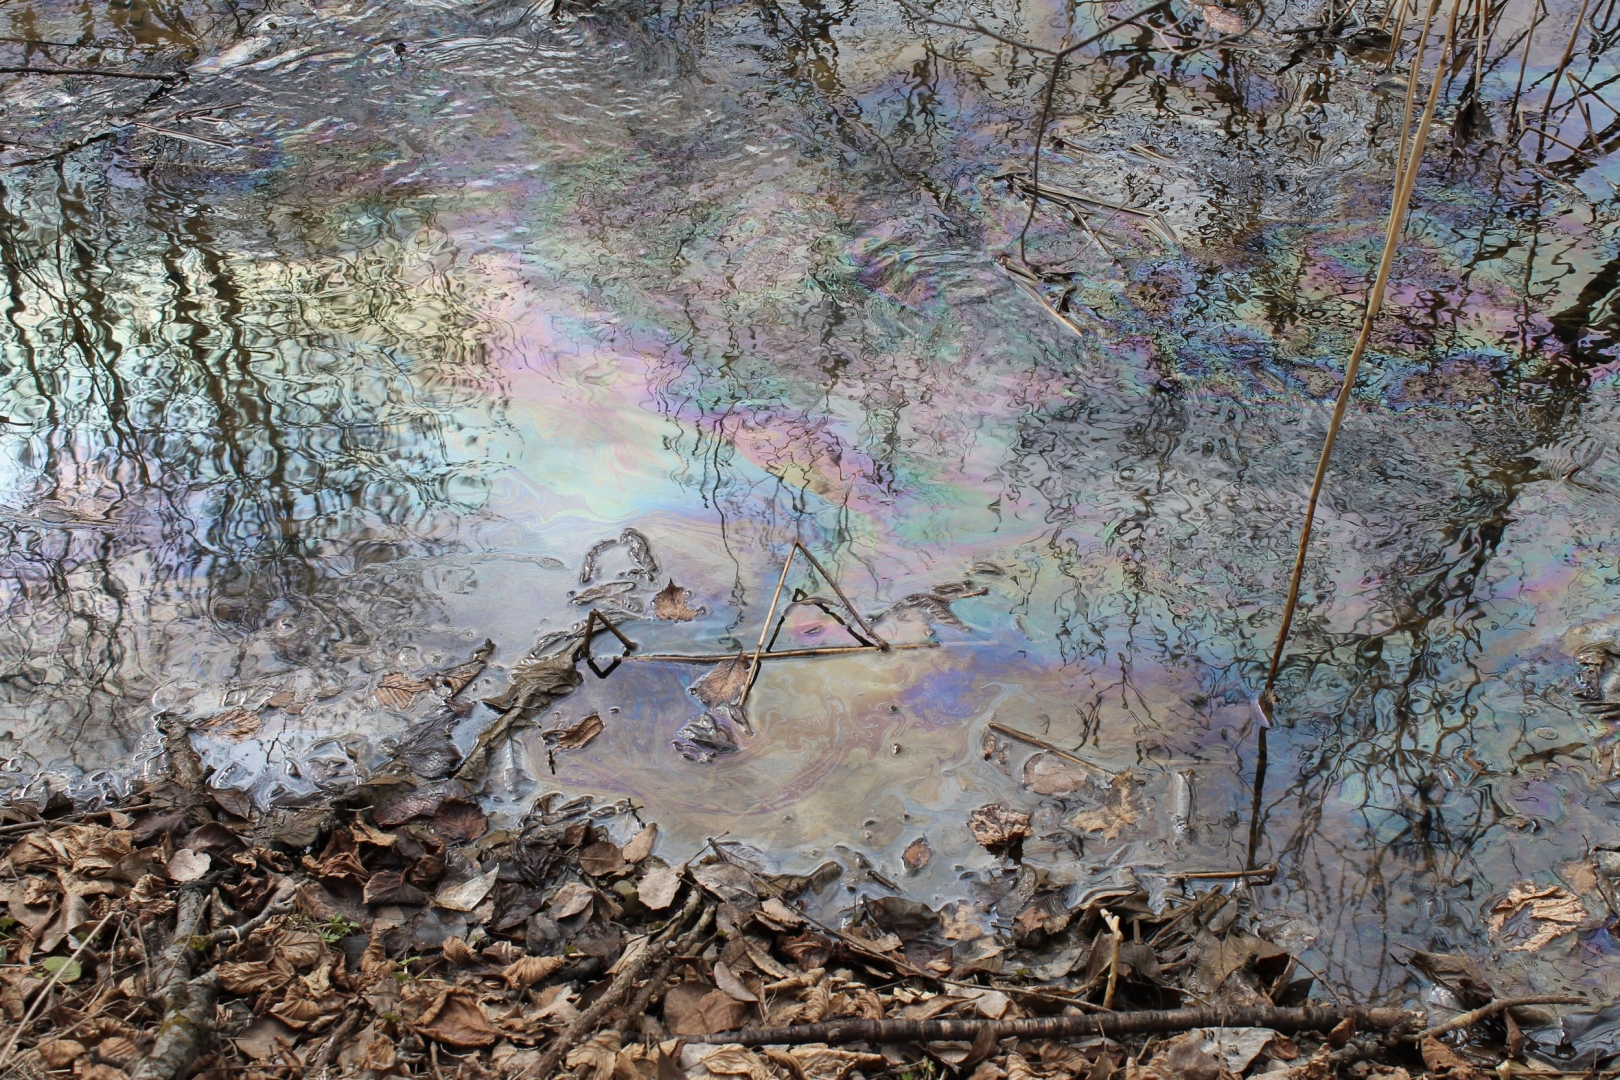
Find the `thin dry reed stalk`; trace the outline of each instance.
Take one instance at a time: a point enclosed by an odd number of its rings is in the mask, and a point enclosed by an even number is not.
[[[1386,288],[1441,90],[1443,74],[1456,29],[1461,0],[1453,0],[1422,117],[1394,193],[1382,253],[1369,296],[1361,328],[1346,367],[1343,384],[1336,401],[1311,488],[1282,619],[1261,699],[1268,718],[1275,701],[1275,683],[1297,605],[1306,555],[1328,463],[1347,409],[1359,368],[1384,299]],[[1416,85],[1423,48],[1421,39],[1411,81]]]

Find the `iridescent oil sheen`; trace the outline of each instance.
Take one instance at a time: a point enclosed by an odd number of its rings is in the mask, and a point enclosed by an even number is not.
[[[1314,465],[1384,236],[1405,88],[1386,56],[1280,31],[1320,20],[1308,3],[1277,4],[1243,44],[1174,57],[1164,28],[1120,33],[1074,59],[1056,97],[1041,183],[1089,201],[1030,205],[1022,195],[1045,68],[995,39],[925,23],[888,0],[535,9],[525,5],[143,3],[93,15],[47,0],[0,9],[8,61],[188,71],[174,86],[28,77],[7,84],[0,146],[0,414],[0,766],[10,787],[104,799],[154,766],[156,712],[198,720],[290,690],[300,711],[267,709],[255,735],[197,734],[215,780],[263,806],[318,801],[380,766],[411,719],[374,698],[382,674],[445,667],[493,639],[496,666],[468,695],[489,694],[538,639],[581,623],[584,553],[630,527],[650,539],[661,577],[610,598],[641,652],[733,653],[754,645],[791,543],[805,543],[867,616],[948,583],[972,582],[950,621],[894,610],[879,629],[939,647],[767,663],[737,753],[698,764],[669,745],[702,707],[687,692],[702,666],[632,661],[559,702],[494,756],[483,794],[513,821],[547,791],[629,797],[661,825],[672,862],[724,834],[796,869],[835,855],[940,903],[998,865],[966,832],[967,810],[999,801],[1034,813],[1026,860],[1078,888],[1132,873],[1161,894],[1175,872],[1278,863],[1266,901],[1317,939],[1309,954],[1331,984],[1373,998],[1411,985],[1392,948],[1489,948],[1481,912],[1511,879],[1545,879],[1615,834],[1613,731],[1577,710],[1567,633],[1619,606],[1614,155],[1504,150],[1525,4],[1501,10],[1482,92],[1488,132],[1453,132],[1467,74],[1452,80],[1328,481],[1290,648],[1252,853],[1255,711]],[[1068,824],[1105,792],[987,728],[993,722],[1037,735],[1134,779],[1136,818],[1110,839]],[[941,4],[937,15],[1052,45],[1070,17],[1061,5]],[[1531,44],[1525,101],[1536,111],[1579,6],[1560,1]],[[1547,958],[1562,980],[1608,991],[1602,930],[1564,939]],[[540,732],[596,711],[607,725],[589,747],[550,756]],[[779,646],[842,643],[837,621],[799,606]],[[692,591],[693,622],[651,619],[650,596],[669,579]],[[922,835],[936,856],[908,875],[899,852]],[[1074,14],[1076,33],[1128,9],[1111,3]],[[493,715],[480,706],[456,734],[465,748]],[[1576,68],[1590,84],[1614,74],[1600,55]],[[1555,136],[1583,138],[1582,113],[1568,110]]]

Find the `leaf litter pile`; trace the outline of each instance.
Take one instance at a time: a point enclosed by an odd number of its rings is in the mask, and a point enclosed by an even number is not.
[[[9,1075],[97,1080],[264,1079],[313,1076],[631,1080],[851,1080],[884,1076],[976,1080],[1380,1076],[1471,1077],[1525,1049],[1524,1027],[1546,1022],[1525,999],[1502,999],[1466,957],[1418,954],[1411,963],[1470,1012],[1426,1033],[1422,1014],[1313,1001],[1313,977],[1283,948],[1246,929],[1256,921],[1249,894],[1217,885],[1154,910],[1143,891],[1119,888],[1072,899],[1031,867],[1009,863],[1001,897],[982,909],[955,904],[938,911],[898,896],[859,900],[834,927],[808,917],[800,901],[844,887],[836,862],[805,876],[772,874],[727,844],[675,865],[660,855],[657,826],[640,822],[629,805],[546,798],[517,829],[496,830],[458,780],[366,788],[347,804],[238,818],[213,799],[181,749],[171,782],[153,786],[120,810],[11,821],[3,887],[8,905],[0,995],[10,1029],[0,1060]],[[1531,934],[1559,933],[1569,917],[1564,896],[1525,888],[1503,901],[1502,917],[1535,919]],[[966,824],[987,846],[1007,848],[1024,825],[1017,814],[990,808]],[[908,864],[929,858],[926,843],[907,850]]]

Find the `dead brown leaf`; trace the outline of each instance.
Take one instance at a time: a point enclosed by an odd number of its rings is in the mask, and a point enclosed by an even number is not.
[[[683,1035],[706,1034],[734,1029],[744,1023],[751,1013],[749,1005],[735,1000],[729,995],[707,983],[682,983],[673,988],[666,994],[664,1006],[666,1024],[672,1034]]]
[[[681,879],[677,870],[666,866],[656,866],[645,872],[638,884],[637,891],[638,900],[650,910],[658,911],[669,907],[680,887]]]
[[[366,1045],[361,1065],[363,1069],[376,1071],[382,1073],[393,1069],[396,1062],[396,1051],[394,1042],[379,1031]]]
[[[902,854],[902,861],[909,870],[916,872],[926,867],[931,860],[933,853],[925,837],[918,837],[909,844]]]
[[[743,983],[740,977],[731,970],[729,966],[722,961],[716,961],[713,966],[714,976],[717,987],[736,1001],[752,1003],[759,1001],[759,997]]]
[[[578,882],[569,882],[561,887],[551,899],[550,914],[554,919],[565,919],[585,911],[591,904],[596,894],[592,889]]]
[[[734,704],[739,700],[748,682],[751,660],[740,652],[736,657],[721,662],[703,675],[691,686],[690,693],[700,702],[711,709]]]
[[[1509,947],[1509,952],[1528,952],[1538,950],[1559,936],[1576,930],[1587,918],[1587,911],[1577,896],[1561,886],[1538,887],[1532,882],[1524,881],[1512,885],[1507,896],[1493,905],[1487,922],[1493,936],[1513,938],[1529,933],[1523,940]],[[1526,916],[1522,924],[1515,927],[1517,932],[1503,935],[1508,923],[1522,914]]]
[[[623,857],[626,862],[634,864],[640,863],[652,853],[658,834],[657,824],[648,824],[626,843],[622,852]]]
[[[384,707],[398,711],[404,711],[409,709],[417,697],[431,689],[431,682],[395,672],[384,675],[374,693],[378,703]]]
[[[418,1034],[449,1046],[467,1049],[483,1048],[494,1044],[500,1034],[491,1024],[475,994],[466,989],[452,988],[441,992],[414,1026]]]
[[[1483,1073],[1458,1055],[1449,1047],[1437,1038],[1432,1036],[1422,1040],[1421,1052],[1425,1067],[1437,1075],[1452,1080],[1483,1080]]]
[[[608,841],[598,841],[585,848],[578,856],[578,861],[581,871],[594,877],[604,877],[623,873],[629,869],[620,848]]]
[[[479,962],[478,957],[464,939],[459,936],[452,936],[445,939],[441,947],[443,957],[448,963],[458,966],[471,966]]]
[[[371,876],[364,885],[363,900],[368,905],[388,905],[393,904],[409,906],[426,905],[429,900],[428,895],[415,885],[404,880],[399,871],[379,871]]]
[[[879,1054],[863,1053],[823,1046],[792,1046],[787,1052],[800,1068],[806,1080],[844,1080],[852,1071],[859,1070],[874,1076],[888,1067],[886,1060]]]
[[[484,835],[488,825],[486,816],[475,802],[457,799],[446,799],[434,813],[434,830],[440,837],[452,843],[460,843],[476,839]]]
[[[501,975],[513,989],[525,989],[554,973],[567,963],[566,958],[561,956],[524,956],[514,961],[501,971]]]
[[[237,707],[209,718],[199,725],[200,729],[233,740],[241,740],[256,734],[262,726],[262,720],[257,713],[244,707]]]
[[[984,847],[993,848],[1019,842],[1028,837],[1031,831],[1031,819],[1029,814],[1018,811],[996,804],[989,804],[970,812],[968,826],[975,839]]]
[[[35,1048],[48,1067],[52,1069],[64,1068],[87,1051],[82,1043],[68,1039],[53,1039],[42,1042]]]
[[[690,606],[691,592],[676,585],[671,579],[666,587],[654,596],[654,613],[660,620],[687,622],[696,619],[701,612]]]

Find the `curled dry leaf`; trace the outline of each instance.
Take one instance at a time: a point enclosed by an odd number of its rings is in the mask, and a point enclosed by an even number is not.
[[[745,1077],[749,1080],[773,1080],[772,1075],[763,1062],[755,1053],[739,1045],[725,1045],[702,1057],[700,1066],[714,1076],[735,1077]]]
[[[129,1080],[128,1074],[113,1066],[101,1063],[96,1063],[84,1066],[77,1071],[77,1080]]]
[[[198,880],[209,872],[211,864],[210,857],[205,853],[187,847],[175,852],[168,861],[166,870],[171,880],[178,883],[184,883]]]
[[[524,956],[514,961],[501,971],[501,975],[512,989],[525,989],[548,977],[567,963],[566,958],[561,956]]]
[[[785,930],[795,930],[800,928],[806,923],[802,916],[790,908],[778,897],[769,897],[761,903],[760,914],[767,918],[779,928]]]
[[[380,1031],[366,1043],[361,1067],[366,1070],[373,1070],[379,1073],[387,1072],[393,1068],[396,1062],[396,1052],[394,1042]]]
[[[562,886],[552,898],[550,905],[550,915],[556,919],[564,919],[580,914],[590,906],[595,896],[594,890],[578,882],[571,882]]]
[[[571,727],[545,732],[547,738],[558,749],[569,750],[584,747],[596,738],[604,729],[604,724],[599,715],[592,713]]]
[[[386,708],[401,711],[408,710],[417,697],[431,689],[432,685],[428,680],[414,678],[400,673],[390,673],[383,676],[375,692],[375,697],[379,704]]]
[[[1587,918],[1587,911],[1577,896],[1561,886],[1537,887],[1533,882],[1526,881],[1513,884],[1507,896],[1493,905],[1487,922],[1493,936],[1515,938],[1528,931],[1528,936],[1508,949],[1512,952],[1528,952],[1538,950],[1559,936],[1576,930]],[[1522,914],[1527,915],[1522,926],[1514,926],[1520,932],[1503,934],[1510,922]]]
[[[477,956],[464,939],[458,936],[452,936],[445,939],[441,948],[444,959],[451,964],[459,966],[470,966],[479,962]]]
[[[237,707],[209,718],[201,723],[200,729],[216,735],[235,740],[245,739],[257,733],[262,726],[262,720],[257,713],[244,707]]]
[[[680,885],[680,875],[676,869],[659,865],[648,870],[641,879],[637,888],[637,895],[640,902],[649,909],[656,911],[663,910],[671,905]]]
[[[676,585],[671,578],[665,588],[654,597],[654,615],[661,620],[687,622],[697,618],[702,611],[690,607],[691,591]]]
[[[931,860],[933,853],[925,837],[918,837],[909,844],[902,854],[902,861],[910,871],[917,872],[926,867]]]
[[[624,847],[622,851],[623,858],[626,862],[634,864],[639,863],[652,853],[658,833],[657,824],[649,824],[634,836]]]
[[[1031,832],[1031,819],[1029,814],[1018,811],[996,804],[989,804],[971,812],[968,825],[974,837],[981,845],[990,848],[1016,843],[1028,837]]]
[[[98,1059],[119,1068],[127,1068],[141,1056],[141,1049],[131,1038],[121,1035],[113,1035],[103,1039],[96,1046],[94,1052]]]
[[[483,1048],[494,1044],[500,1034],[491,1024],[474,994],[466,989],[453,988],[443,991],[422,1015],[415,1028],[419,1034],[448,1046],[467,1049]]]

